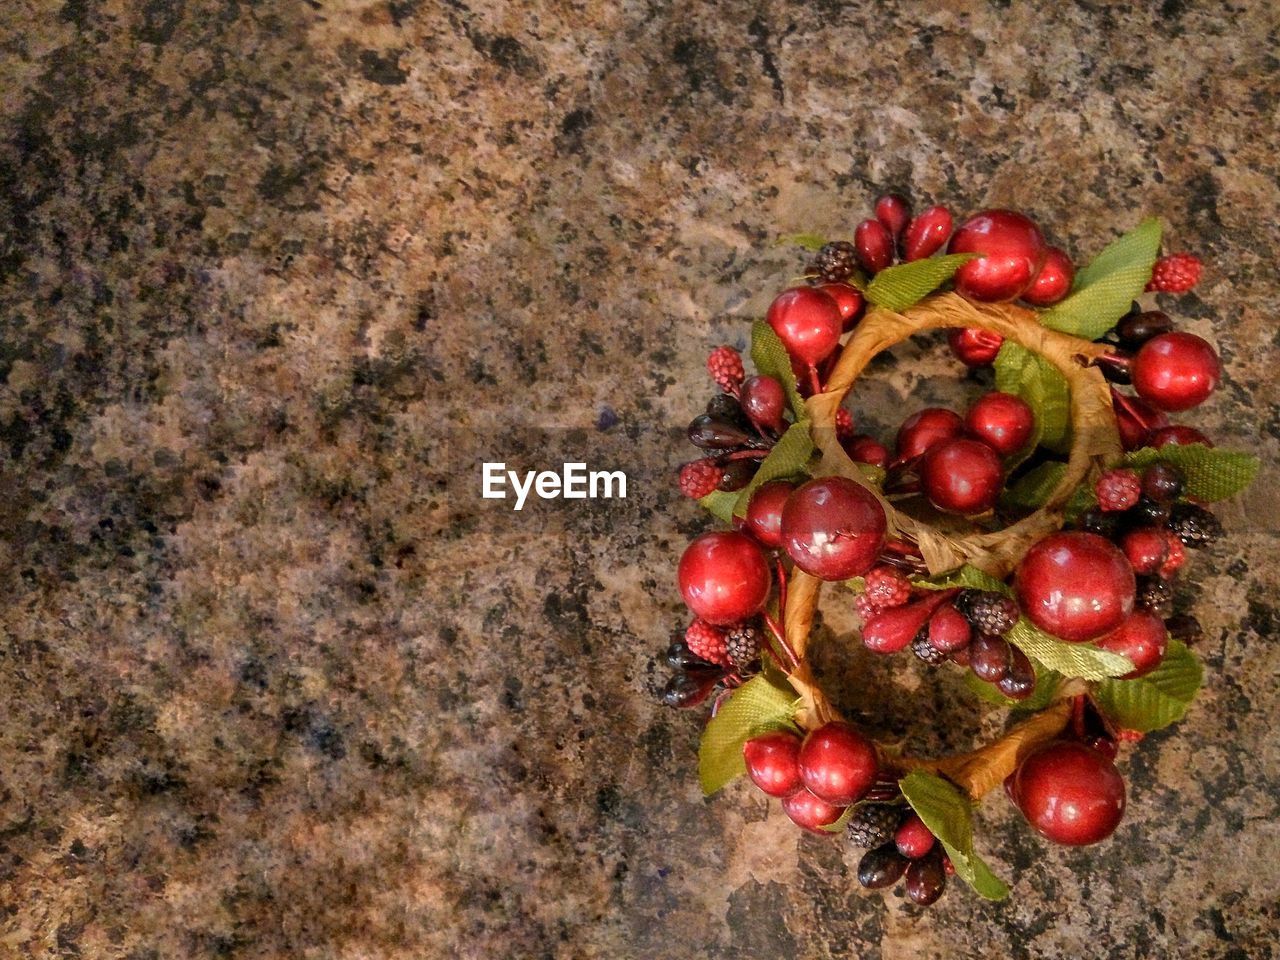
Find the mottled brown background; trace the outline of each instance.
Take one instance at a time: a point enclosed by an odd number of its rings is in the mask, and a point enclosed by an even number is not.
[[[1280,922],[1276,475],[1222,511],[1232,537],[1197,561],[1182,594],[1206,623],[1207,691],[1185,722],[1127,755],[1133,807],[1115,839],[1092,851],[1046,850],[995,797],[981,807],[980,845],[1016,895],[994,906],[957,887],[929,912],[855,887],[852,852],[797,832],[741,784],[704,803],[694,779],[699,719],[654,705],[664,674],[652,661],[683,614],[672,581],[678,550],[706,521],[673,494],[669,470],[688,454],[672,434],[703,402],[705,349],[735,341],[800,259],[770,244],[783,231],[848,232],[884,186],[966,211],[991,202],[1025,208],[1081,256],[1151,212],[1164,218],[1170,245],[1203,253],[1208,277],[1178,312],[1222,347],[1228,380],[1194,421],[1223,443],[1277,455],[1277,9],[1274,3],[962,3],[733,2],[478,2],[474,0],[9,0],[0,6],[0,571],[4,586],[0,656],[0,953],[3,957],[208,958],[1271,957]],[[955,676],[833,652],[822,663],[847,710],[924,751],[962,747],[999,723],[960,693]],[[470,454],[495,446],[523,470],[556,448],[633,471],[627,502],[532,506],[516,516],[479,502]],[[879,431],[958,382],[928,344],[899,351],[859,396],[860,417]]]

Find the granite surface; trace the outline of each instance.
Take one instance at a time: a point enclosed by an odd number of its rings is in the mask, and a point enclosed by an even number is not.
[[[1280,425],[1276,384],[1278,7],[1268,2],[858,4],[836,0],[698,3],[427,0],[10,0],[0,6],[0,625],[0,956],[163,958],[1221,957],[1271,958],[1280,928],[1276,462]],[[704,802],[695,783],[699,717],[655,705],[666,672],[653,661],[683,617],[672,574],[681,545],[708,522],[673,492],[670,470],[688,455],[677,433],[706,397],[705,349],[735,341],[801,260],[772,241],[786,232],[847,233],[885,186],[968,211],[986,203],[1026,208],[1068,249],[1085,256],[1148,212],[1164,219],[1169,245],[1203,254],[1207,280],[1176,306],[1187,327],[1220,344],[1227,382],[1194,420],[1222,445],[1257,449],[1268,467],[1255,489],[1221,511],[1231,538],[1200,556],[1180,593],[1206,624],[1207,691],[1185,721],[1127,754],[1132,808],[1114,840],[1093,850],[1047,849],[994,797],[980,808],[980,848],[1015,888],[1011,901],[990,905],[958,887],[928,911],[856,887],[854,852],[797,832],[742,784]],[[965,698],[953,675],[874,663],[830,642],[822,664],[841,703],[857,717],[926,751],[963,747],[1001,722]],[[558,464],[560,456],[629,471],[628,499],[511,505],[480,499],[476,457],[494,455],[523,470]],[[945,389],[967,390],[933,344],[900,349],[859,396],[859,417],[879,432]],[[829,610],[827,638],[840,637],[846,611]]]

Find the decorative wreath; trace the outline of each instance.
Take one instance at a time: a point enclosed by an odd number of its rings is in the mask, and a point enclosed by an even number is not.
[[[1127,791],[1115,764],[1119,744],[1180,720],[1201,684],[1201,666],[1188,647],[1201,633],[1194,616],[1174,613],[1172,582],[1191,548],[1214,542],[1222,528],[1206,504],[1240,493],[1258,471],[1254,457],[1217,448],[1201,433],[1167,418],[1204,402],[1220,381],[1220,360],[1210,344],[1136,301],[1145,292],[1181,294],[1199,282],[1201,262],[1189,254],[1158,257],[1162,228],[1153,218],[1115,241],[1079,272],[1025,215],[1003,209],[979,212],[953,231],[950,212],[937,205],[912,218],[905,198],[889,194],[846,242],[803,236],[790,239],[818,254],[803,283],[781,292],[751,332],[752,377],[730,346],[712,350],[707,367],[721,391],[689,425],[688,436],[704,455],[680,468],[680,490],[732,527],[695,537],[679,561],[679,589],[696,618],[666,652],[673,674],[662,698],[674,707],[714,704],[700,746],[699,775],[708,796],[744,772],[801,827],[865,847],[857,877],[866,888],[890,887],[905,876],[906,897],[922,906],[936,901],[953,873],[993,900],[1009,893],[973,850],[970,806],[999,783],[1036,832],[1060,844],[1085,845],[1106,839],[1122,819]],[[909,649],[926,665],[958,664],[974,694],[1021,717],[1001,737],[968,753],[933,759],[907,756],[844,721],[812,670],[813,622],[824,583],[852,590],[866,649],[882,655]],[[917,411],[902,424],[892,448],[857,431],[844,401],[874,356],[912,335],[946,329],[951,350],[970,368],[994,367],[994,387],[961,415],[938,407]]]

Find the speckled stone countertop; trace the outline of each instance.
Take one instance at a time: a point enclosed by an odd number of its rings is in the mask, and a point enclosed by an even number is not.
[[[1081,4],[776,2],[664,3],[287,0],[10,0],[0,6],[0,505],[0,956],[50,958],[923,958],[1271,958],[1280,928],[1280,769],[1277,628],[1277,250],[1279,243],[1276,4]],[[992,905],[958,887],[928,912],[856,887],[853,852],[798,832],[741,784],[703,802],[694,771],[699,719],[654,704],[665,673],[654,661],[683,614],[672,576],[681,545],[708,521],[674,493],[669,471],[688,454],[677,433],[706,397],[705,349],[734,341],[801,261],[772,240],[794,230],[845,235],[885,186],[964,211],[989,203],[1025,208],[1081,257],[1149,213],[1164,218],[1169,246],[1203,254],[1207,280],[1178,306],[1186,326],[1221,345],[1227,382],[1194,421],[1222,445],[1258,449],[1269,469],[1250,493],[1222,510],[1231,538],[1200,556],[1182,593],[1206,625],[1207,691],[1182,725],[1128,752],[1132,808],[1114,840],[1093,850],[1045,849],[995,797],[981,807],[978,842],[1015,897]],[[852,713],[927,750],[963,747],[998,723],[945,677],[898,665],[831,688]],[[631,472],[628,500],[531,505],[519,514],[479,497],[473,457],[486,451],[530,470],[550,453]],[[952,378],[935,345],[919,344],[878,365],[858,404],[863,421],[883,432]]]

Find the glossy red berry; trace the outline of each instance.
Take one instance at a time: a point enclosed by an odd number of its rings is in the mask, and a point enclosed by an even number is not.
[[[764,428],[775,433],[781,433],[784,427],[783,416],[787,401],[785,391],[781,383],[773,377],[758,375],[745,379],[740,388],[740,401],[742,410],[758,429]]]
[[[776,480],[762,484],[752,494],[748,506],[746,518],[747,530],[761,543],[770,548],[778,548],[782,547],[781,519],[783,508],[795,488],[791,482],[784,480]]]
[[[1114,408],[1118,430],[1125,450],[1130,451],[1147,445],[1147,440],[1152,431],[1162,429],[1169,426],[1168,417],[1139,398],[1133,397],[1124,397],[1125,404],[1115,403]]]
[[[901,237],[910,220],[910,205],[906,198],[896,194],[886,194],[877,199],[874,209],[876,219],[881,223],[895,240]]]
[[[679,489],[683,496],[695,499],[699,499],[717,490],[724,473],[712,457],[683,464],[679,476]]]
[[[904,259],[909,262],[932,256],[944,246],[951,234],[953,223],[952,216],[945,206],[935,206],[927,209],[910,221],[903,239]]]
[[[850,411],[842,407],[836,411],[835,425],[837,438],[842,445],[852,439],[854,435],[854,423],[852,415]]]
[[[968,515],[983,513],[994,507],[1003,483],[1003,470],[999,455],[983,442],[966,438],[952,438],[933,445],[922,458],[919,470],[921,488],[931,504],[941,511]]]
[[[926,408],[906,419],[899,429],[896,440],[896,462],[905,462],[922,455],[937,442],[958,436],[963,432],[964,423],[957,413],[943,408]]]
[[[790,354],[804,365],[816,365],[832,353],[839,341],[844,323],[839,306],[829,295],[814,287],[793,287],[778,295],[769,307],[767,320]]]
[[[890,459],[889,450],[882,444],[871,436],[863,434],[854,436],[846,443],[842,444],[846,452],[853,461],[877,466],[883,469],[888,467]]]
[[[972,629],[967,619],[950,603],[939,608],[928,622],[929,643],[938,651],[950,654],[969,645],[972,638]]]
[[[836,822],[844,812],[844,808],[821,799],[805,789],[801,789],[782,800],[783,809],[791,820],[799,826],[815,834],[833,836],[822,828]]]
[[[1188,445],[1199,444],[1209,447],[1215,446],[1204,434],[1194,428],[1183,425],[1165,425],[1150,432],[1145,438],[1143,445],[1158,449],[1170,445]]]
[[[745,372],[740,354],[734,349],[724,344],[711,351],[706,362],[708,373],[724,393],[736,395],[737,389],[744,379]]]
[[[1036,306],[1046,307],[1059,302],[1070,292],[1074,277],[1074,266],[1065,252],[1055,247],[1049,247],[1046,256],[1044,264],[1030,286],[1022,295],[1022,299]]]
[[[1082,743],[1074,741],[1057,741],[1040,748],[1025,759],[1015,774],[1012,790],[1017,806],[1034,829],[1049,840],[1062,844],[1076,846],[1099,842],[1112,834],[1122,819],[1125,807],[1126,793],[1123,779],[1110,759]]]
[[[970,435],[986,444],[1003,457],[1009,457],[1021,450],[1031,438],[1035,427],[1034,414],[1030,406],[1019,397],[1004,392],[990,392],[977,400],[965,416],[965,428]]]
[[[1017,571],[1016,584],[1017,599],[1022,612],[1038,627],[1051,635],[1070,642],[1082,642],[1093,639],[1116,628],[1134,609],[1136,586],[1134,573],[1123,553],[1112,543],[1095,534],[1070,531],[1056,533],[1038,542],[1027,552]]]
[[[1179,536],[1169,529],[1164,531],[1168,545],[1168,556],[1157,572],[1158,576],[1166,580],[1170,578],[1184,565],[1186,557],[1185,547]]]
[[[788,500],[783,510],[781,528],[783,545],[792,560],[805,572],[824,580],[843,580],[866,573],[874,564],[883,548],[887,523],[883,508],[873,494],[859,483],[842,477],[830,476],[809,481],[797,489]]]
[[[894,653],[908,646],[942,604],[951,600],[950,592],[934,592],[912,603],[875,612],[865,620],[862,632],[863,643],[871,651],[884,654]]]
[[[868,219],[859,224],[855,231],[854,243],[859,261],[865,270],[872,275],[892,265],[894,258],[894,239],[889,230],[876,219]]]
[[[1141,527],[1126,532],[1121,542],[1121,548],[1135,573],[1143,575],[1156,575],[1168,558],[1169,550],[1169,542],[1164,529],[1155,527]]]
[[[828,295],[836,304],[842,319],[842,330],[847,331],[853,328],[861,317],[864,305],[864,299],[859,290],[848,283],[838,282],[818,284],[816,289]]]
[[[1030,219],[1014,211],[990,210],[975,215],[957,229],[948,247],[948,253],[977,253],[979,257],[961,266],[955,275],[956,290],[970,299],[987,302],[1014,300],[1027,290],[1044,265],[1048,248],[1038,228]]]
[[[801,746],[798,759],[801,779],[806,789],[820,799],[838,806],[846,806],[859,800],[873,784],[877,776],[878,766],[875,747],[868,739],[847,724],[840,721],[831,721],[808,734]]]
[[[1003,336],[997,333],[979,328],[955,328],[948,333],[948,343],[953,353],[967,366],[975,368],[990,365],[996,359],[1004,340]]]
[[[1164,621],[1153,613],[1141,609],[1135,611],[1115,630],[1095,641],[1096,646],[1125,657],[1133,663],[1135,669],[1120,678],[1126,680],[1141,677],[1153,671],[1163,661],[1167,648],[1168,634]]]
[[[894,836],[895,843],[900,854],[908,859],[915,860],[922,858],[935,846],[936,838],[916,813],[911,813],[899,827]]]
[[[802,787],[798,759],[801,743],[800,737],[784,731],[766,733],[746,741],[743,750],[748,776],[757,787],[767,795],[780,798],[790,796]]]
[[[759,611],[767,598],[771,584],[769,568],[760,547],[749,537],[737,531],[713,531],[698,536],[687,547],[679,563],[678,580],[685,602],[697,616],[714,625],[727,625],[749,618]]]
[[[1191,254],[1181,253],[1166,256],[1159,259],[1154,266],[1152,277],[1146,287],[1146,291],[1153,291],[1173,293],[1183,293],[1191,289],[1199,282],[1202,271],[1202,264],[1198,257]]]
[[[1102,511],[1115,512],[1127,510],[1135,505],[1141,496],[1142,488],[1141,478],[1136,471],[1126,468],[1119,468],[1103,472],[1098,478],[1095,484],[1095,494]]]
[[[1199,405],[1216,389],[1221,377],[1221,365],[1216,351],[1203,339],[1192,334],[1176,331],[1157,336],[1146,342],[1131,361],[1130,370],[1135,391],[1150,404],[1165,411],[1183,411]]]

